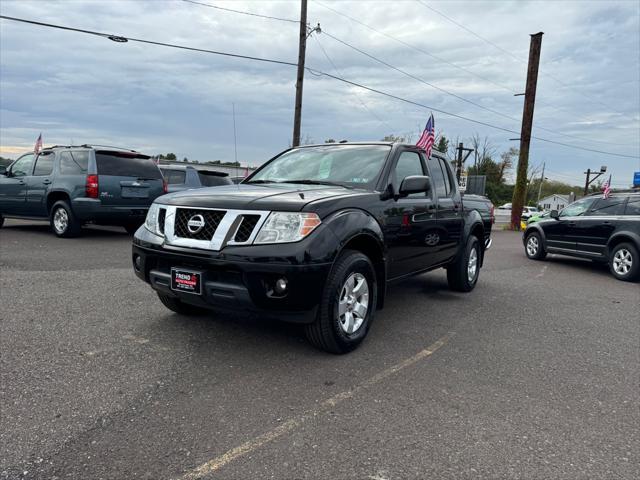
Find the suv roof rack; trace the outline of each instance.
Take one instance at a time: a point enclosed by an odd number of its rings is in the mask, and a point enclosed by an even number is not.
[[[108,145],[92,144],[85,144],[81,146],[84,147],[91,148],[95,147],[98,147],[114,149],[126,151],[131,152],[138,153],[140,153],[135,150],[122,147]]]

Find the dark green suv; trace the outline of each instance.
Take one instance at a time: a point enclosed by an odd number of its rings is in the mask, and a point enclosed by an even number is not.
[[[72,237],[80,234],[82,225],[87,223],[123,226],[129,232],[133,232],[143,223],[150,204],[159,196],[166,192],[166,185],[159,169],[148,156],[132,150],[88,145],[76,146],[57,146],[44,149],[38,154],[28,153],[17,159],[0,175],[0,227],[6,218],[48,219],[55,234],[61,237]]]

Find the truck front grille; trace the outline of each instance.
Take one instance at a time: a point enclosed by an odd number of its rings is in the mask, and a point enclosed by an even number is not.
[[[257,223],[261,219],[260,215],[248,215],[244,214],[242,218],[241,222],[238,228],[234,237],[234,241],[239,243],[243,243],[249,240],[254,229]]]
[[[176,237],[198,240],[211,240],[219,224],[226,212],[218,210],[188,209],[182,208],[177,208],[176,211],[174,233]],[[200,229],[196,224],[202,219],[204,223]],[[189,221],[192,221],[192,225],[189,229]]]

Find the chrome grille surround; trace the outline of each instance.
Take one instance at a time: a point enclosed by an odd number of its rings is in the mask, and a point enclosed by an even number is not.
[[[164,226],[165,244],[171,246],[201,249],[206,250],[218,251],[229,245],[248,245],[252,244],[255,237],[271,211],[249,210],[241,210],[184,206],[173,206],[169,205],[161,207],[166,208]],[[176,213],[177,209],[186,210],[200,210],[204,212],[225,212],[217,226],[213,235],[210,239],[200,239],[186,238],[176,235]],[[244,215],[258,216],[259,218],[249,236],[243,235],[242,239],[246,238],[246,241],[235,241],[236,235],[244,219]]]

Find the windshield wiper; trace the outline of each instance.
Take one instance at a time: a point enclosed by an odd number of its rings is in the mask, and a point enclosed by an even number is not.
[[[256,179],[258,180],[252,180],[244,182],[242,183],[247,184],[260,184],[277,183],[276,181],[270,180]]]
[[[339,183],[328,181],[317,180],[303,179],[296,179],[292,180],[289,180],[277,182],[280,183],[303,184],[310,185],[321,185],[336,186],[346,188],[353,188],[346,185]]]

